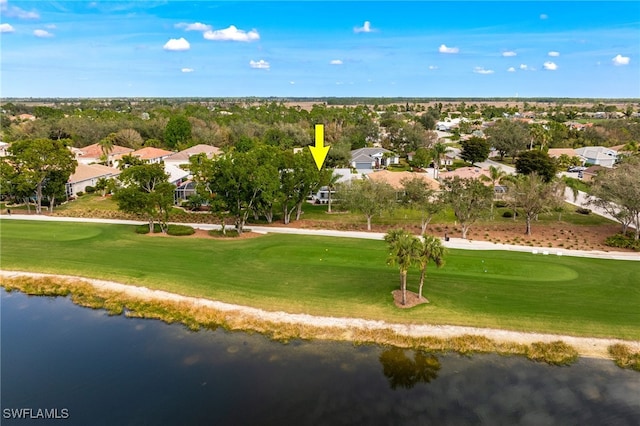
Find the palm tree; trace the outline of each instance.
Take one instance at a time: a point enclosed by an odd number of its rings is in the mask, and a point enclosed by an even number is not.
[[[115,133],[112,133],[107,136],[99,141],[98,144],[100,147],[102,152],[101,161],[107,162],[109,155],[113,150],[114,147]]]
[[[489,181],[492,183],[492,187],[494,192],[493,199],[491,205],[491,217],[493,220],[493,214],[495,198],[495,189],[496,185],[502,181],[507,175],[505,171],[498,167],[490,166],[489,169],[489,176],[483,175],[480,176],[480,179],[484,181]]]
[[[391,265],[398,265],[400,272],[400,285],[402,293],[402,305],[406,305],[406,279],[408,270],[414,262],[417,253],[420,246],[420,241],[415,236],[404,230],[400,229],[395,229],[388,232],[384,238],[389,245],[390,251],[387,263]]]
[[[419,297],[421,300],[425,274],[426,276],[426,269],[430,261],[433,261],[438,269],[444,265],[444,257],[446,250],[440,239],[428,234],[424,234],[423,239],[419,246],[417,254],[417,260],[420,266],[421,273],[419,287]]]
[[[438,174],[440,167],[441,162],[440,162],[442,157],[446,152],[448,148],[444,143],[439,142],[434,144],[432,148],[432,154],[433,152],[435,170],[434,174],[434,178],[438,179]]]

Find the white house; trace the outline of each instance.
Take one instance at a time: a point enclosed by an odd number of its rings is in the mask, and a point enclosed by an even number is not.
[[[352,173],[350,168],[337,168],[333,170],[333,174],[339,176],[339,177],[336,183],[344,183],[349,182],[354,179],[359,179],[360,175]],[[329,186],[322,186],[315,194],[311,195],[311,201],[317,204],[324,204],[328,203],[329,191]],[[335,193],[335,188],[331,190],[332,199]]]
[[[351,151],[351,167],[355,168],[359,174],[367,174],[385,167],[392,164],[399,164],[399,156],[391,151],[383,148],[362,148]]]
[[[66,194],[68,198],[76,195],[80,192],[86,192],[86,186],[95,186],[97,182],[100,178],[110,178],[118,176],[121,171],[117,169],[99,164],[88,164],[78,163],[78,164],[74,172],[69,178],[66,184]]]
[[[618,152],[610,148],[599,146],[595,146],[593,147],[584,147],[576,149],[575,153],[583,160],[583,164],[590,163],[588,164],[597,165],[610,168],[615,164],[618,158]]]

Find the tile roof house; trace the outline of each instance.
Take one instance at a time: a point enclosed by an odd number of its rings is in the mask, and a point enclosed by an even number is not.
[[[126,154],[139,159],[144,160],[149,163],[160,163],[166,158],[174,154],[174,152],[158,148],[152,147],[146,147]],[[125,155],[119,155],[114,158],[115,162],[119,160]]]
[[[578,157],[578,155],[574,149],[572,148],[549,148],[548,153],[549,157],[554,158],[558,158],[562,155],[565,154],[569,156],[570,157]]]
[[[75,196],[80,192],[86,192],[86,186],[95,186],[99,178],[109,178],[118,176],[121,171],[117,169],[99,164],[88,164],[78,163],[78,164],[73,174],[71,174],[66,184],[66,191],[67,197]]]
[[[440,186],[439,182],[430,177],[426,174],[422,173],[414,173],[405,171],[401,172],[393,172],[386,170],[381,170],[368,174],[367,178],[374,181],[383,182],[387,183],[397,190],[402,190],[403,186],[401,182],[405,179],[410,179],[417,177],[422,179],[427,187],[434,190],[439,190]]]
[[[189,164],[189,158],[194,155],[205,154],[209,159],[221,153],[221,151],[219,148],[209,145],[203,144],[199,144],[186,149],[173,154],[169,156],[164,159],[165,164],[170,164],[176,166],[185,165]]]
[[[442,172],[440,173],[439,178],[441,180],[448,178],[452,178],[457,176],[462,179],[471,178],[478,179],[482,176],[490,177],[490,174],[488,170],[483,169],[476,167],[463,167],[452,171]],[[491,185],[491,181],[486,182],[487,186]]]
[[[391,151],[383,148],[362,148],[351,151],[351,167],[355,168],[358,173],[367,174],[379,169],[383,168],[391,164],[399,164],[399,156]]]
[[[99,144],[96,143],[82,148],[76,148],[72,149],[76,157],[77,163],[88,164],[102,162],[105,154],[102,148]],[[107,163],[110,164],[119,156],[125,155],[134,151],[132,148],[125,147],[117,145],[113,145],[112,149],[106,157]]]

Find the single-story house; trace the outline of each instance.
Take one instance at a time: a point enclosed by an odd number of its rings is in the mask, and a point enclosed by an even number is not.
[[[194,155],[205,154],[208,158],[212,158],[222,152],[219,148],[209,145],[203,144],[199,144],[191,147],[168,156],[169,157],[164,158],[164,163],[172,165],[178,167],[189,164],[189,158]]]
[[[80,192],[86,192],[86,186],[95,186],[97,182],[100,178],[106,178],[106,179],[118,176],[122,172],[118,169],[98,164],[88,164],[78,163],[78,164],[74,172],[69,178],[66,184],[66,194],[68,198],[76,195]]]
[[[113,160],[118,161],[123,157],[127,155],[138,158],[152,164],[162,162],[166,158],[170,156],[175,153],[172,151],[168,151],[163,149],[152,147],[147,147],[122,155],[115,156]]]
[[[120,156],[125,155],[134,151],[132,148],[125,147],[114,144],[108,155],[105,156],[103,149],[99,144],[96,143],[82,148],[76,148],[72,149],[79,164],[85,164],[98,163],[103,161],[106,159],[107,164],[113,164],[113,160]]]
[[[478,179],[482,176],[490,177],[490,173],[488,170],[482,169],[478,167],[462,167],[452,171],[442,172],[439,175],[439,180],[443,180],[447,178],[452,178],[456,176],[462,179],[471,178]],[[487,186],[491,185],[491,181],[484,181]]]
[[[595,146],[593,147],[583,147],[575,150],[576,154],[583,160],[583,164],[589,163],[593,165],[598,165],[611,168],[616,162],[618,158],[618,152],[610,148],[599,146]]]
[[[188,179],[190,174],[189,172],[175,165],[171,164],[164,163],[164,169],[165,173],[169,175],[168,182],[177,186],[178,186]]]
[[[417,177],[423,180],[425,184],[428,188],[436,191],[440,189],[440,183],[426,174],[427,173],[414,173],[405,171],[401,172],[393,172],[386,170],[381,170],[367,175],[367,178],[373,181],[382,182],[386,182],[397,191],[401,191],[403,187],[402,181],[406,179],[411,179]]]
[[[384,148],[362,148],[351,151],[351,166],[356,169],[358,173],[367,174],[385,167],[391,164],[399,164],[399,156],[391,151]]]

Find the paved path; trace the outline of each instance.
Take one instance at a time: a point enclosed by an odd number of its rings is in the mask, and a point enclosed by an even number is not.
[[[569,250],[555,248],[520,246],[480,241],[472,241],[460,238],[451,238],[444,243],[445,247],[472,250],[496,250],[526,252],[541,256],[549,255],[558,256],[567,256],[640,261],[640,253],[630,252],[616,252]],[[266,234],[271,233],[322,236],[378,240],[382,240],[385,234],[377,232],[347,231],[268,226],[257,226],[249,225],[248,227],[254,232]],[[139,225],[147,222],[127,220],[90,218],[80,218],[39,215],[13,215],[9,216],[3,215],[0,220],[29,220],[98,223]],[[205,230],[220,229],[220,225],[210,224],[177,223]]]

